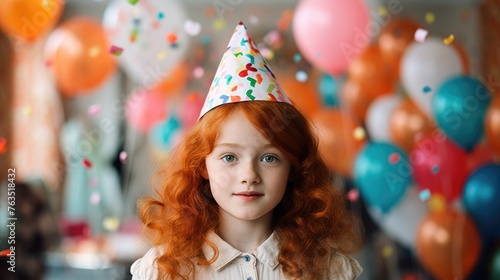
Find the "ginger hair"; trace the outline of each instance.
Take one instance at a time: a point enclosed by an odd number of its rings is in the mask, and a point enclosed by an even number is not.
[[[162,255],[156,260],[160,277],[164,279],[188,279],[194,275],[196,265],[208,265],[214,262],[218,255],[218,251],[215,245],[206,239],[207,233],[218,226],[218,206],[210,194],[209,183],[201,174],[206,174],[205,159],[212,151],[217,140],[220,126],[233,111],[241,110],[252,124],[274,145],[283,152],[292,163],[291,178],[283,199],[273,211],[273,225],[279,244],[280,251],[278,257],[284,274],[291,279],[320,279],[328,274],[330,254],[334,251],[346,254],[354,253],[362,248],[362,230],[360,220],[346,208],[345,196],[340,188],[333,186],[331,173],[322,160],[318,152],[318,141],[307,119],[291,104],[265,101],[233,103],[216,107],[204,115],[185,135],[182,142],[173,150],[168,160],[155,177],[154,182],[156,197],[145,197],[139,202],[138,211],[148,237],[153,245],[165,248]],[[206,259],[201,249],[205,243],[215,251],[213,259]]]

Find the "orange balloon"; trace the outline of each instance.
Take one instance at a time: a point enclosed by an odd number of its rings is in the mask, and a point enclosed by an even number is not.
[[[166,97],[175,95],[179,94],[186,85],[190,77],[189,68],[188,64],[186,62],[182,62],[170,72],[151,90],[157,92]]]
[[[413,149],[416,142],[423,137],[431,135],[432,131],[437,127],[426,114],[422,112],[416,104],[410,99],[406,99],[397,106],[392,113],[389,119],[389,128],[393,142],[405,151],[409,152]]]
[[[360,149],[365,142],[364,131],[356,120],[350,115],[338,109],[322,109],[311,118],[316,127],[319,139],[319,151],[326,164],[331,170],[335,170],[340,174],[347,177],[352,177],[352,169],[354,161]]]
[[[450,45],[456,50],[460,57],[462,64],[463,74],[467,75],[468,74],[470,73],[470,61],[469,56],[466,50],[465,50],[461,44],[456,41],[453,41]]]
[[[61,16],[64,6],[64,0],[3,0],[1,4],[0,13],[0,26],[6,34],[11,34],[18,38],[21,38],[28,41],[34,41],[54,26]]]
[[[416,233],[416,248],[417,256],[421,263],[438,279],[465,279],[468,274],[472,271],[480,255],[481,242],[479,233],[474,223],[466,214],[457,212],[445,211],[440,212],[432,212],[421,221]]]
[[[396,84],[396,80],[387,64],[383,59],[379,48],[377,44],[373,44],[362,50],[360,54],[353,59],[349,64],[348,69],[348,79],[358,81],[365,89],[369,89],[364,93],[374,96],[378,96],[394,92]]]
[[[371,92],[372,88],[365,86],[357,80],[348,79],[342,87],[340,99],[342,104],[348,109],[351,115],[355,116],[358,120],[362,122],[365,120],[366,114],[370,105],[378,96]],[[391,92],[379,95],[391,94]]]
[[[496,155],[492,148],[487,141],[482,141],[475,146],[471,152],[467,154],[467,169],[469,174],[476,169],[483,165],[490,163],[500,162],[500,156]]]
[[[486,113],[485,118],[485,124],[486,138],[489,144],[496,153],[496,154],[500,155],[500,97],[495,97],[492,101]]]
[[[380,33],[378,39],[378,45],[380,49],[380,52],[383,58],[390,66],[391,72],[397,77],[399,77],[399,72],[400,60],[408,45],[414,42],[414,35],[417,29],[423,26],[412,20],[400,18],[402,19],[394,19],[390,21]]]
[[[93,19],[81,17],[69,20],[56,29],[47,43],[50,46],[48,51],[49,61],[52,60],[56,81],[62,93],[68,96],[82,95],[89,91],[94,89],[103,83],[110,75],[116,71],[116,61],[112,54],[109,53],[110,47],[100,23]]]

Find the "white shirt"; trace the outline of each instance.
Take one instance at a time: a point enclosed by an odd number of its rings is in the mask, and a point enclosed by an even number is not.
[[[209,266],[196,266],[196,279],[211,280],[267,280],[286,279],[282,271],[281,266],[278,261],[278,242],[274,233],[255,250],[252,254],[248,253],[243,253],[234,248],[213,232],[208,234],[208,239],[216,245],[219,251],[219,256],[214,263]],[[154,247],[147,252],[144,257],[137,260],[133,263],[130,270],[133,276],[132,280],[156,280],[158,277],[157,265],[153,262],[161,255],[160,247]],[[347,280],[356,279],[361,274],[363,270],[357,261],[350,257],[335,252],[331,259],[331,263],[341,261],[343,273],[331,273],[338,276],[329,279]],[[203,252],[208,260],[214,255],[212,250],[208,245],[204,245]]]

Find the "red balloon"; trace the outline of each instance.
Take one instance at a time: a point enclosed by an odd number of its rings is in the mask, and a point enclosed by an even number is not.
[[[460,198],[468,172],[467,163],[467,156],[465,151],[450,140],[443,134],[433,134],[435,135],[425,137],[419,140],[410,154],[410,161],[412,165],[414,173],[414,178],[420,189],[427,189],[433,194],[439,194],[445,197],[448,202]]]

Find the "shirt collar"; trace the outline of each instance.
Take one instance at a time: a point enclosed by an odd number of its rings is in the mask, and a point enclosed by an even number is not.
[[[219,256],[211,265],[214,270],[219,271],[228,264],[243,253],[233,247],[225,241],[213,231],[212,231],[207,234],[207,239],[212,242],[217,246],[219,252]],[[279,265],[278,258],[278,242],[274,232],[252,253],[253,253],[257,260],[263,263],[273,270]],[[203,245],[203,253],[207,259],[211,259],[214,254],[213,250],[206,244]]]

